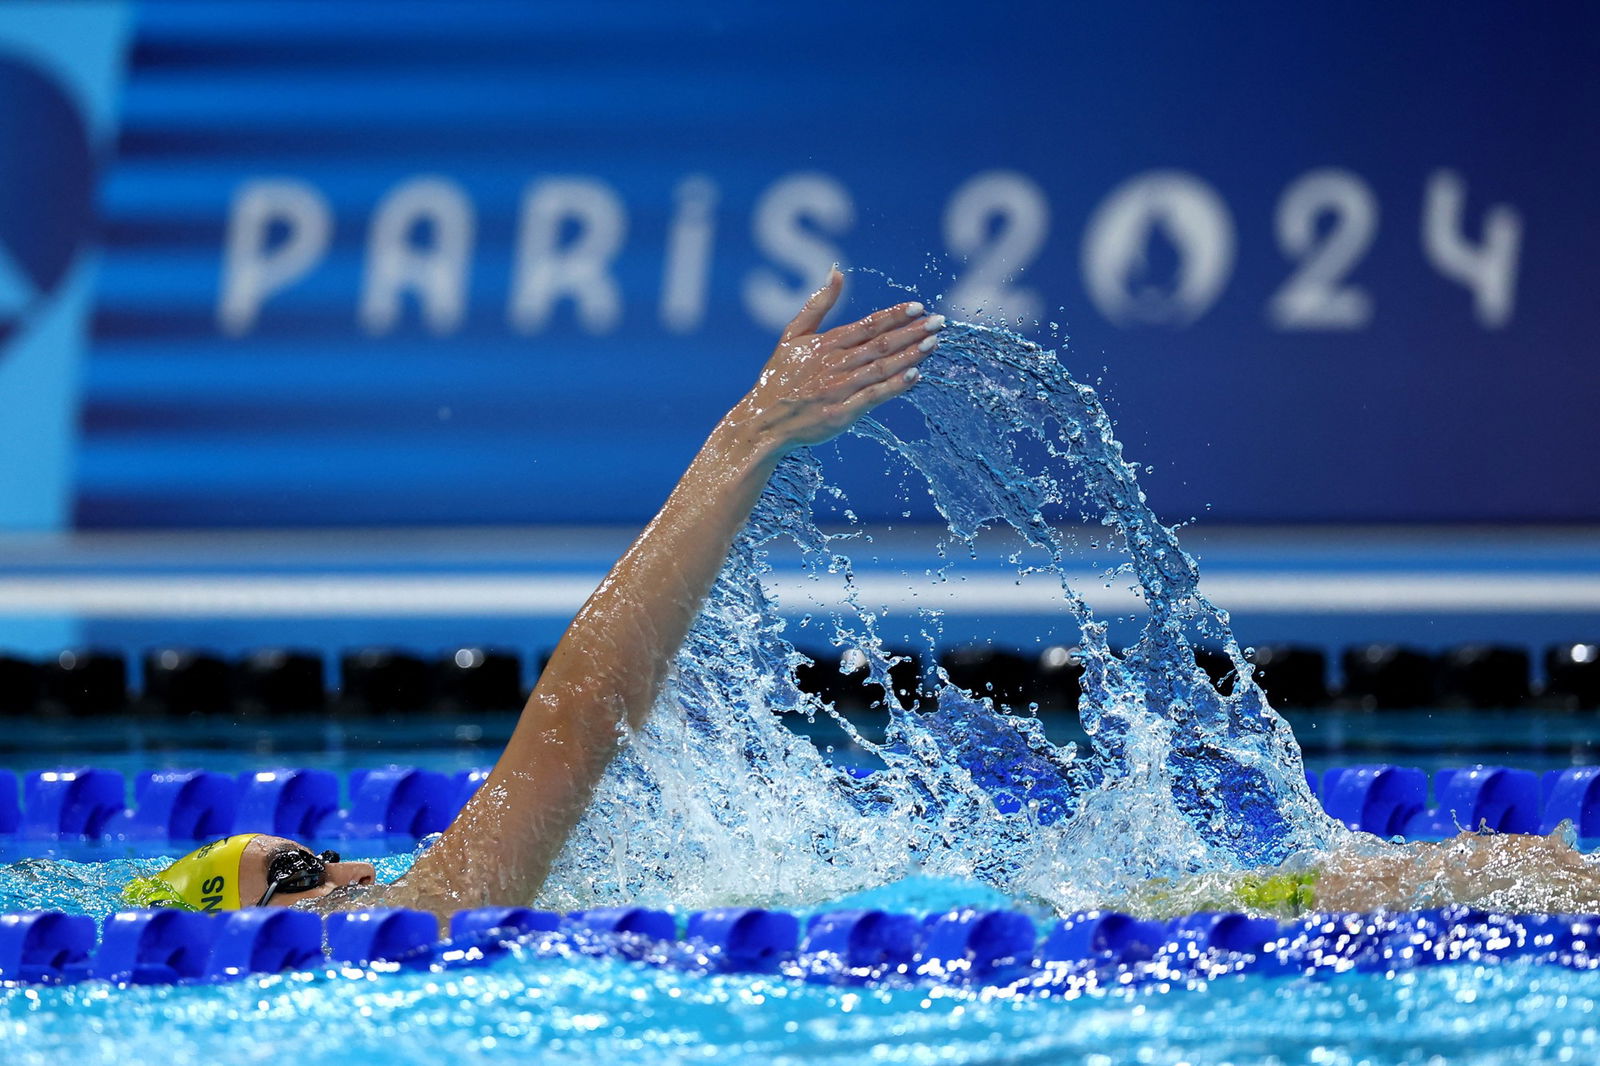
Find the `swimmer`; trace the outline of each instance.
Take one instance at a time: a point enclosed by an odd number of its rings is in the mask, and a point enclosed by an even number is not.
[[[1464,832],[1439,843],[1391,844],[1366,834],[1357,834],[1332,852],[1320,868],[1313,891],[1316,907],[1326,910],[1408,910],[1457,903],[1506,913],[1594,913],[1600,909],[1600,865],[1574,848],[1575,834],[1568,824],[1546,835]]]
[[[135,878],[122,890],[123,901],[139,907],[171,907],[214,912],[250,906],[286,905],[329,895],[342,888],[372,885],[376,870],[366,862],[345,862],[332,850],[316,854],[294,841],[265,834],[246,833],[233,835],[200,847],[154,876]]]
[[[780,459],[790,451],[835,437],[869,409],[915,386],[920,361],[934,348],[945,319],[909,302],[823,332],[821,324],[840,296],[844,278],[836,271],[790,323],[753,388],[720,421],[661,509],[586,602],[561,639],[491,775],[441,837],[394,884],[376,885],[373,867],[267,834],[239,834],[205,846],[160,873],[130,882],[123,895],[129,904],[215,911],[241,907],[300,905],[323,911],[376,906],[409,907],[447,916],[468,907],[526,905],[533,901],[626,732],[642,725],[732,543]],[[1215,909],[1246,910],[1283,916],[1314,909],[1358,911],[1423,907],[1455,902],[1506,910],[1600,912],[1600,870],[1562,835],[1466,834],[1440,844],[1394,845],[1357,833],[1329,854],[1267,870],[1208,875],[1158,885],[1107,905],[1149,914]]]
[[[844,277],[836,268],[787,327],[752,389],[719,422],[663,506],[581,608],[546,665],[503,753],[486,781],[437,841],[395,883],[376,886],[373,867],[265,834],[239,834],[205,846],[154,876],[136,879],[124,890],[125,901],[138,906],[168,905],[203,910],[303,904],[322,910],[383,906],[430,910],[444,922],[456,909],[527,904],[534,899],[626,732],[644,723],[672,663],[731,546],[780,460],[791,451],[834,438],[870,409],[911,389],[946,319],[925,314],[921,303],[902,303],[824,332],[821,324],[842,293]]]
[[[1281,866],[1243,872],[1225,871],[1152,882],[1122,898],[1107,901],[1108,908],[1160,919],[1201,911],[1243,911],[1281,918],[1295,917],[1313,911],[1406,911],[1457,904],[1506,913],[1595,913],[1600,910],[1600,864],[1574,847],[1575,835],[1568,824],[1546,835],[1464,831],[1445,841],[1395,844],[1365,833],[1353,833],[1328,852],[1288,862]]]

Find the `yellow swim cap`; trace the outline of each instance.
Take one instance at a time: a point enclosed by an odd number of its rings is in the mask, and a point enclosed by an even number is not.
[[[247,845],[260,834],[237,834],[202,846],[155,875],[133,879],[123,889],[122,896],[125,901],[140,907],[177,907],[189,910],[211,912],[240,909],[241,905],[239,890],[240,866],[243,852]]]

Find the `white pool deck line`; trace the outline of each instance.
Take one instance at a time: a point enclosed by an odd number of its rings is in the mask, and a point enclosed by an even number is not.
[[[379,642],[410,631],[444,634],[453,624],[463,640],[513,638],[550,644],[628,543],[634,529],[548,527],[108,532],[0,535],[0,646],[36,651],[66,643],[185,640],[231,647],[252,623],[266,642],[298,634],[308,640],[349,641],[368,631]],[[1230,612],[1245,641],[1401,639],[1424,644],[1493,639],[1516,643],[1600,637],[1600,527],[1195,527],[1179,532],[1184,547],[1200,561],[1202,592]],[[979,538],[976,559],[959,543],[942,560],[936,552],[940,529],[914,527],[883,530],[837,543],[852,560],[857,601],[890,617],[914,618],[932,609],[949,639],[1017,639],[1058,626],[1064,615],[1058,579],[1049,573],[1020,576],[1008,558],[1017,544],[999,533]],[[807,574],[791,545],[775,544],[768,586],[786,615],[796,618],[834,608],[846,592],[842,576]],[[1065,575],[1098,616],[1135,617],[1143,608],[1127,577],[1105,575],[1122,557],[1089,550]],[[1088,546],[1102,530],[1076,530],[1076,541]]]

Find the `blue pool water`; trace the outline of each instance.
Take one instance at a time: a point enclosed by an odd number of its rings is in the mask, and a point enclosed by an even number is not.
[[[1195,987],[1112,992],[1070,1000],[995,996],[948,989],[842,989],[771,978],[705,977],[610,960],[512,957],[482,971],[450,974],[338,972],[292,975],[206,988],[88,987],[3,992],[6,1062],[30,1066],[89,1061],[199,1063],[378,1061],[439,1064],[462,1054],[512,1061],[599,1062],[980,1062],[1417,1064],[1591,1061],[1600,1032],[1594,1020],[1600,977],[1512,963],[1488,970],[1424,969],[1388,979],[1363,975],[1311,981],[1238,977]]]
[[[0,1043],[8,1063],[113,1062],[281,1062],[286,1054],[308,1063],[371,1059],[397,1063],[440,1063],[468,1053],[475,1060],[586,1062],[986,1062],[1414,1064],[1590,1061],[1600,1032],[1595,1020],[1600,974],[1522,962],[1308,978],[1243,976],[1052,997],[906,981],[869,987],[820,985],[778,976],[708,975],[614,959],[543,953],[522,947],[482,969],[424,972],[332,968],[208,986],[118,988],[103,984],[0,989]],[[842,901],[900,909],[942,909],[958,901],[994,903],[994,892],[953,881],[912,881]],[[383,872],[393,875],[404,863],[390,861]]]
[[[1153,512],[1094,392],[1069,378],[1052,354],[1002,331],[953,324],[910,403],[862,425],[852,447],[897,472],[888,492],[930,491],[950,529],[928,569],[934,580],[960,580],[962,558],[981,529],[1003,525],[1020,537],[1017,572],[1060,580],[1062,626],[1075,631],[1086,668],[1080,728],[1071,744],[946,683],[933,712],[891,710],[873,738],[796,689],[791,674],[799,659],[761,581],[771,543],[798,543],[812,575],[851,582],[849,553],[870,542],[870,529],[824,535],[816,519],[853,524],[849,503],[829,487],[824,456],[796,455],[780,469],[700,615],[656,714],[618,758],[537,902],[553,910],[636,903],[689,909],[738,903],[812,910],[856,903],[925,913],[963,904],[1019,906],[1041,917],[1093,906],[1158,878],[1235,871],[1323,853],[1346,836],[1308,792],[1299,746],[1254,682],[1225,612],[1204,597],[1195,564]],[[1537,1061],[1581,1054],[1595,1039],[1589,1015],[1600,981],[1593,973],[1521,964],[1310,978],[1245,977],[1048,997],[919,982],[843,989],[776,977],[714,976],[524,948],[478,972],[316,971],[216,986],[0,988],[0,1041],[5,1061],[331,1061],[361,1054],[428,1063],[467,1051],[546,1060],[775,1060],[1407,1063]],[[108,913],[122,879],[161,860],[120,856],[97,862],[36,858],[0,869],[0,905]],[[1107,581],[1137,586],[1146,610],[1137,643],[1113,655],[1105,625],[1066,579],[1068,560],[1104,567]],[[877,639],[883,612],[849,591],[843,604],[819,596],[810,625],[865,653],[872,676],[887,682],[890,660]],[[783,720],[824,723],[851,752],[884,768],[860,780]],[[1192,654],[1200,641],[1224,647],[1240,676],[1227,696],[1213,688]],[[1101,534],[1074,540],[1058,531],[1089,515]],[[398,876],[411,858],[377,855],[382,875]],[[928,610],[917,621],[936,640],[939,616]],[[472,752],[449,751],[436,757],[482,763]],[[129,770],[170,758],[145,752]]]
[[[281,1062],[285,1053],[310,1064],[370,1055],[391,1063],[439,1063],[461,1055],[509,1061],[794,1062],[991,1062],[1412,1064],[1589,1061],[1599,1037],[1600,974],[1522,961],[1309,977],[1242,976],[1044,996],[1008,988],[971,988],[907,979],[865,987],[816,984],[780,976],[705,974],[639,962],[548,950],[533,941],[479,969],[435,972],[331,967],[219,985],[116,987],[97,982],[61,987],[0,986],[0,1045],[7,1063],[114,1062]],[[0,896],[33,893],[37,903],[96,914],[107,912],[120,879],[158,864],[150,859],[51,863],[49,886],[30,881],[28,866],[7,868],[0,878]],[[963,904],[990,907],[1018,902],[970,880],[913,878],[838,899],[840,905],[935,913]],[[403,855],[379,858],[380,875],[396,877],[411,861]]]

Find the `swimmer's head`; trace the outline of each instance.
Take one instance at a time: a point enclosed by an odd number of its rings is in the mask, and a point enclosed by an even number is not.
[[[212,912],[267,905],[285,906],[323,896],[348,886],[371,884],[376,873],[371,865],[363,862],[343,862],[335,852],[316,854],[292,840],[263,834],[238,834],[204,845],[154,875],[134,879],[122,891],[124,901],[139,907],[175,907],[190,910]]]

